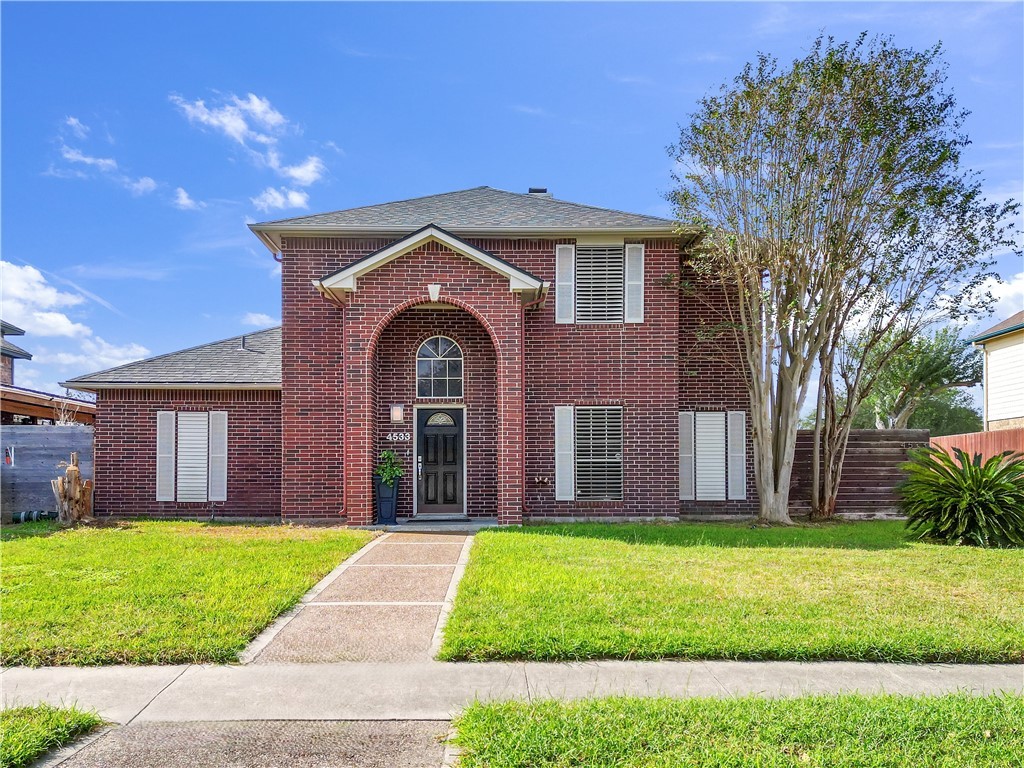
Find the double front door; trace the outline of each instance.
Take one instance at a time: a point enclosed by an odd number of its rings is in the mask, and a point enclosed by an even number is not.
[[[465,515],[464,458],[464,409],[422,408],[416,410],[417,450],[416,463],[417,491],[416,515]]]

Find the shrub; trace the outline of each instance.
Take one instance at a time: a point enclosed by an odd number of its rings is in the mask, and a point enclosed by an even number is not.
[[[954,447],[952,456],[942,449],[927,448],[912,452],[912,460],[904,465],[909,477],[898,486],[901,508],[908,518],[907,527],[917,538],[928,538],[950,544],[986,547],[1024,545],[1024,456],[1009,451],[982,461],[981,453],[970,457],[961,449]]]

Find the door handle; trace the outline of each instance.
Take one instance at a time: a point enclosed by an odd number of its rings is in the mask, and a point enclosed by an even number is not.
[[[417,458],[417,479],[422,481],[423,467],[423,458],[421,454]]]

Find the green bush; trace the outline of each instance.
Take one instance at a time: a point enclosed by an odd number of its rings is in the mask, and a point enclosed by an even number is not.
[[[952,456],[943,450],[935,448],[924,448],[912,453],[912,460],[904,465],[909,477],[898,486],[901,508],[908,518],[907,527],[917,538],[927,538],[950,544],[989,547],[1024,545],[1024,456],[1009,451],[984,461],[979,453],[970,458],[962,449],[954,448]]]

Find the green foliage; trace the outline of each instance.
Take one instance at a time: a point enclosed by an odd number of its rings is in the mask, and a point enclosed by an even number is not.
[[[839,695],[829,696],[662,699],[652,698],[595,698],[569,702],[555,701],[474,703],[455,720],[456,742],[464,750],[458,764],[464,768],[675,768],[679,766],[785,768],[907,768],[914,766],[997,768],[1019,765],[1024,749],[1024,697],[1017,695],[978,696],[963,693],[937,697]]]
[[[142,521],[64,529],[54,524],[4,526],[0,548],[3,565],[2,600],[4,621],[0,622],[0,665],[78,665],[234,662],[247,643],[280,614],[292,607],[312,585],[373,537],[368,531],[274,525],[237,525],[160,521]]]
[[[910,416],[906,426],[910,429],[927,429],[933,437],[982,431],[983,425],[982,418],[968,392],[956,388],[942,390],[921,400]],[[874,412],[869,404],[865,403],[858,408],[853,416],[851,425],[852,429],[877,429],[877,424]],[[801,428],[814,428],[814,416],[813,411],[801,421]]]
[[[35,706],[15,707],[0,711],[0,765],[4,768],[25,768],[45,752],[58,747],[96,728],[103,722],[96,714],[73,708],[59,708],[45,704]]]
[[[874,412],[877,426],[887,428],[900,428],[907,427],[914,412],[927,399],[949,388],[972,386],[982,380],[982,357],[971,344],[959,337],[959,328],[945,327],[931,333],[920,334],[899,347],[897,351],[878,364],[879,369],[870,394],[865,401],[865,406]]]
[[[1024,572],[1024,549],[953,548],[909,540],[901,521],[876,521],[807,526],[583,524],[479,532],[445,632],[440,657],[445,660],[510,660],[657,659],[842,660],[908,662],[1024,662],[1024,593],[1007,574]]]
[[[378,464],[375,469],[375,474],[379,476],[385,485],[392,487],[398,478],[404,476],[404,471],[398,458],[394,451],[390,450],[385,450],[380,453]]]
[[[907,515],[907,528],[918,538],[935,540],[949,544],[985,547],[1024,546],[1024,455],[1007,452],[983,461],[980,453],[971,457],[959,448],[953,448],[953,455],[936,448],[925,448],[915,452],[912,461],[905,465],[909,477],[898,488],[903,512]]]

